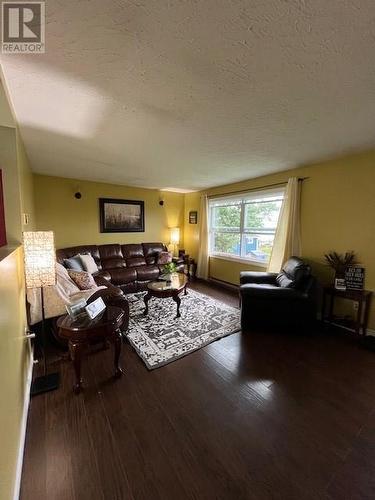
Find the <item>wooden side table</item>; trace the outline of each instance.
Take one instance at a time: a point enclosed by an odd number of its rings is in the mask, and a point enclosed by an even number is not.
[[[114,306],[108,306],[103,313],[96,318],[92,320],[86,315],[82,315],[76,318],[71,317],[67,315],[60,317],[57,322],[58,331],[59,336],[68,341],[70,355],[73,362],[75,373],[75,382],[73,387],[74,393],[79,393],[82,389],[81,366],[82,356],[90,344],[94,344],[100,342],[111,341],[114,345],[114,363],[115,371],[114,376],[117,378],[121,376],[123,372],[119,364],[122,342],[121,330],[120,330],[124,317],[124,312],[121,308]]]
[[[322,316],[322,320],[329,324],[336,323],[333,318],[334,303],[336,298],[342,298],[356,302],[358,302],[358,308],[355,320],[351,328],[338,324],[338,326],[343,327],[355,332],[359,336],[361,332],[365,336],[367,331],[371,300],[372,296],[372,291],[364,290],[338,290],[333,287],[325,287],[323,293]],[[326,312],[327,301],[328,303],[328,316]]]

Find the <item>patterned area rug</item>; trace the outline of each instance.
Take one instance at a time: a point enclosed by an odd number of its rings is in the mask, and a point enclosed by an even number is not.
[[[131,344],[149,369],[154,369],[174,361],[216,340],[240,330],[240,311],[210,297],[189,289],[187,295],[181,294],[181,304],[180,309],[181,317],[176,319],[176,303],[170,298],[152,298],[149,302],[149,311],[147,316],[143,316],[144,306],[143,298],[144,294],[131,294],[127,296],[130,304],[130,320],[127,336]]]

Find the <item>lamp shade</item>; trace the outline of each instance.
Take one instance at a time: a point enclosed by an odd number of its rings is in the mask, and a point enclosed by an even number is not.
[[[170,243],[174,245],[178,245],[180,241],[180,227],[170,228]]]
[[[55,258],[54,233],[51,231],[41,231],[31,232],[23,232],[25,272],[26,284],[26,288],[35,288],[53,285],[56,283]]]

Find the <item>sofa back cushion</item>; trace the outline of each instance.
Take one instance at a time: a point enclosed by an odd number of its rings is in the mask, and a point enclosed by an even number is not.
[[[160,253],[165,251],[167,250],[164,244],[159,242],[155,242],[157,243],[142,243],[144,255],[147,264],[149,265],[153,265],[157,263],[157,258]]]
[[[99,245],[99,252],[101,260],[102,268],[103,270],[110,269],[120,269],[126,267],[126,262],[123,255],[121,247],[119,244],[109,244],[105,245]]]
[[[64,259],[68,259],[68,258],[76,256],[78,254],[90,254],[94,259],[99,270],[102,269],[98,245],[84,245],[82,246],[77,246],[61,249],[56,250],[56,260],[61,264],[63,264]]]
[[[122,252],[124,256],[126,263],[126,267],[134,267],[146,265],[146,261],[144,257],[143,248],[142,244],[127,244],[122,246]]]

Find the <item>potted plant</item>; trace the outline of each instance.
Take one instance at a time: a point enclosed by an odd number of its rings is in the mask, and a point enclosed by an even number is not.
[[[161,277],[167,281],[167,283],[170,283],[171,281],[171,275],[177,271],[177,267],[175,263],[173,262],[172,262],[165,264],[163,267],[163,273]]]
[[[336,252],[330,252],[324,256],[327,263],[335,272],[335,287],[341,288],[345,288],[345,273],[348,267],[357,265],[358,263],[355,253],[352,251],[344,253],[344,255]]]

